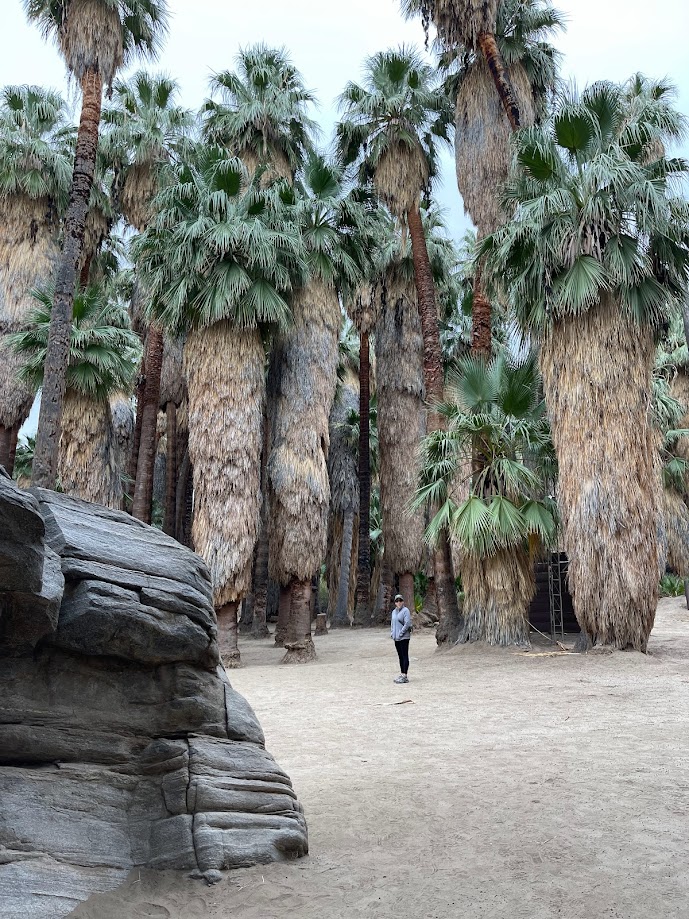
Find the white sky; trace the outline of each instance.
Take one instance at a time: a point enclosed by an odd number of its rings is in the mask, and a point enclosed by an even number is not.
[[[323,141],[328,141],[336,113],[333,102],[349,79],[358,79],[365,56],[403,42],[424,46],[421,21],[405,22],[400,15],[398,0],[352,0],[337,4],[315,0],[259,0],[244,4],[218,0],[169,0],[173,15],[169,37],[157,68],[173,75],[180,82],[183,105],[196,109],[207,94],[208,77],[214,71],[232,68],[237,48],[259,41],[286,46],[310,89],[316,93],[321,105],[317,116],[324,129]],[[639,70],[652,77],[670,77],[680,89],[680,108],[689,114],[689,55],[686,44],[689,31],[689,2],[679,0],[555,0],[568,19],[568,30],[557,42],[565,55],[564,74],[582,86],[597,79],[622,80]],[[0,84],[32,82],[66,90],[66,75],[56,48],[44,42],[36,28],[26,23],[20,0],[0,0]],[[460,235],[466,224],[455,182],[452,160],[448,154],[438,195],[453,235]]]

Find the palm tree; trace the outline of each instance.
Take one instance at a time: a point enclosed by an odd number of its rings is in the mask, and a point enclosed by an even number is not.
[[[477,229],[479,239],[496,230],[507,218],[500,199],[500,190],[507,179],[511,157],[510,137],[515,127],[506,118],[485,58],[467,46],[446,49],[441,60],[447,73],[446,84],[451,97],[455,100],[455,158],[458,187],[466,209]],[[547,102],[557,86],[559,54],[547,40],[563,26],[563,16],[544,0],[503,0],[498,6],[495,35],[519,107],[521,127],[528,127],[544,115]],[[482,288],[480,267],[475,271],[472,313],[472,351],[488,358],[491,352],[492,307]]]
[[[69,131],[64,100],[57,93],[34,86],[6,86],[0,94],[0,337],[2,356],[0,378],[0,465],[10,468],[10,446],[18,429],[28,416],[35,394],[19,377],[20,364],[16,354],[2,345],[5,335],[21,328],[35,303],[29,292],[37,286],[50,282],[55,266],[60,217],[66,207],[70,166]]]
[[[425,498],[440,508],[428,529],[434,539],[440,529],[447,527],[461,546],[465,620],[459,641],[485,641],[493,645],[529,645],[528,609],[535,592],[533,553],[536,544],[552,541],[555,527],[551,503],[544,497],[546,478],[553,468],[552,447],[535,357],[511,364],[501,355],[487,365],[480,356],[466,356],[451,370],[443,412],[448,419],[448,429],[429,436],[424,445],[419,505]],[[471,474],[471,458],[477,442],[484,461],[480,472],[470,481],[468,497],[456,503],[453,499],[454,480]]]
[[[283,197],[293,203],[295,223],[301,231],[308,274],[294,292],[291,301],[293,325],[281,334],[277,345],[280,363],[267,471],[270,488],[270,562],[274,578],[284,586],[291,586],[291,623],[285,662],[309,660],[316,656],[311,636],[311,583],[326,555],[330,488],[327,466],[329,419],[337,382],[338,344],[341,315],[338,292],[344,285],[351,287],[360,277],[364,247],[359,236],[358,207],[344,196],[340,169],[315,155],[307,162],[298,191],[283,190]]]
[[[426,189],[435,172],[435,140],[446,140],[452,114],[447,97],[438,84],[435,72],[410,49],[402,48],[375,55],[366,61],[364,85],[349,83],[339,101],[346,117],[337,127],[337,141],[339,153],[345,163],[359,163],[364,173],[372,173],[375,188],[394,216],[405,221],[411,238],[414,272],[423,340],[425,398],[432,404],[427,416],[427,432],[442,426],[442,418],[432,406],[443,399],[443,372],[440,348],[436,295],[419,205],[422,191]],[[459,623],[459,616],[449,547],[446,537],[442,535],[434,552],[434,573],[441,617],[449,622]]]
[[[151,204],[160,186],[165,167],[191,130],[193,121],[190,113],[177,105],[178,84],[166,76],[154,76],[142,70],[126,81],[118,80],[113,85],[114,104],[104,110],[103,121],[106,128],[103,147],[119,176],[119,199],[126,221],[139,232],[143,231],[151,217]],[[141,416],[137,455],[132,460],[134,487],[132,499],[132,515],[150,524],[156,437],[156,429],[163,361],[164,339],[162,330],[153,325],[147,332],[142,374],[144,379],[141,403],[137,408]],[[174,449],[174,439],[170,437],[167,444]],[[173,410],[166,409],[172,423]],[[168,530],[170,526],[170,511],[168,507]]]
[[[501,5],[500,0],[402,0],[401,5],[406,19],[420,15],[427,35],[429,22],[435,24],[439,46],[452,54],[461,48],[466,55],[481,56],[482,68],[489,74],[501,105],[512,129],[516,130],[523,125],[520,98],[512,84],[512,74],[505,59],[499,38],[498,21]],[[513,6],[524,0],[508,0]]]
[[[121,506],[123,462],[114,429],[109,398],[117,393],[127,392],[130,388],[140,356],[140,341],[131,329],[126,309],[113,290],[104,285],[87,287],[75,296],[65,400],[58,466],[60,488],[66,493],[113,508]],[[30,314],[27,330],[10,336],[10,343],[17,354],[25,360],[23,373],[36,389],[41,385],[48,346],[53,290],[36,292],[37,308]]]
[[[212,77],[211,90],[220,100],[210,99],[204,104],[204,135],[208,141],[224,146],[244,162],[251,176],[260,167],[263,185],[280,178],[292,182],[297,171],[313,151],[313,142],[318,132],[317,124],[306,114],[315,97],[304,86],[302,76],[292,63],[285,49],[272,49],[261,43],[239,51],[236,60],[236,71],[224,71]]]
[[[508,206],[516,208],[513,220],[487,240],[482,247],[524,330],[542,336],[541,369],[559,467],[558,495],[576,614],[583,631],[599,643],[645,651],[654,619],[661,552],[658,541],[662,495],[656,433],[649,418],[651,372],[654,355],[654,332],[685,295],[689,258],[689,206],[672,195],[672,183],[689,170],[684,162],[664,157],[665,144],[682,134],[685,122],[673,108],[668,86],[632,98],[628,88],[601,82],[578,96],[573,91],[563,96],[545,125],[523,133],[517,141],[515,170],[505,192]]]
[[[82,107],[76,145],[69,203],[65,217],[62,251],[55,284],[55,301],[51,316],[51,330],[46,360],[33,470],[33,484],[54,488],[68,362],[72,304],[84,239],[85,225],[96,162],[103,84],[110,86],[117,71],[135,56],[151,57],[155,55],[166,30],[168,14],[166,0],[22,0],[29,20],[37,24],[45,36],[55,38],[71,76],[81,85]]]
[[[251,587],[251,569],[260,516],[260,465],[265,384],[265,354],[260,330],[285,323],[290,313],[284,296],[290,291],[292,272],[301,266],[299,237],[283,221],[280,197],[249,184],[245,167],[221,148],[200,145],[193,159],[175,167],[175,181],[159,193],[155,203],[156,216],[132,247],[138,269],[151,294],[149,317],[176,335],[189,329],[184,348],[189,401],[188,450],[193,469],[194,493],[193,543],[197,552],[205,559],[211,574],[221,650],[228,667],[239,664],[237,644],[237,607]]]

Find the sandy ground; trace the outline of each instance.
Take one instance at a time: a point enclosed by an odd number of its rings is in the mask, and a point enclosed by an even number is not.
[[[689,915],[689,616],[682,599],[662,601],[647,657],[634,653],[551,654],[544,643],[529,653],[472,647],[437,652],[432,633],[414,634],[409,686],[396,686],[394,649],[385,631],[333,634],[317,639],[318,663],[286,668],[268,641],[242,644],[244,668],[231,674],[233,685],[251,701],[265,730],[267,746],[290,775],[308,816],[311,855],[305,860],[231,872],[214,888],[172,873],[133,872],[126,887],[83,903],[72,915],[90,919],[272,919],[277,916],[304,919],[455,919],[687,919]]]

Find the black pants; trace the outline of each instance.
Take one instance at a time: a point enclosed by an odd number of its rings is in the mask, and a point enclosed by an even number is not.
[[[400,665],[400,670],[402,674],[407,675],[409,664],[409,645],[410,639],[395,640],[395,646],[398,654]]]

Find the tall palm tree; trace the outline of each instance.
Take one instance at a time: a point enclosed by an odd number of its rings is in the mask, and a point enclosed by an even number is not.
[[[436,294],[419,205],[422,191],[426,189],[435,172],[436,141],[447,141],[451,118],[448,98],[439,85],[435,72],[414,51],[404,48],[377,54],[367,60],[363,85],[349,83],[339,101],[345,117],[337,126],[337,144],[340,155],[345,163],[359,163],[364,173],[372,173],[374,186],[392,214],[406,223],[411,239],[414,270],[423,340],[425,396],[431,404],[427,417],[427,431],[434,431],[444,422],[433,406],[443,397],[443,372],[440,348]],[[449,547],[446,537],[442,535],[434,552],[434,573],[441,617],[455,624],[460,622]]]
[[[420,499],[428,498],[440,508],[428,530],[433,538],[441,528],[448,527],[461,546],[465,620],[459,641],[485,641],[494,645],[529,645],[528,609],[535,592],[533,550],[540,542],[550,543],[555,531],[553,510],[545,496],[546,478],[553,468],[552,447],[535,357],[529,357],[521,363],[509,363],[502,355],[487,365],[482,358],[473,355],[462,358],[451,371],[446,400],[442,408],[448,419],[448,429],[428,437],[424,444]],[[453,483],[463,476],[470,478],[468,496],[456,503],[453,499]],[[484,460],[480,474],[471,480],[471,459],[477,440]]]
[[[36,303],[29,293],[37,286],[50,282],[55,265],[58,248],[59,218],[64,213],[69,185],[70,165],[69,128],[64,100],[58,93],[33,86],[6,86],[0,94],[0,344],[2,352],[0,375],[0,465],[10,468],[10,445],[18,429],[28,416],[34,396],[33,391],[20,378],[18,357],[2,344],[5,335],[20,329]]]
[[[466,209],[477,229],[479,239],[496,230],[507,218],[500,197],[500,190],[507,179],[511,157],[510,137],[515,127],[507,120],[484,57],[467,45],[447,48],[440,59],[447,73],[446,86],[455,103],[455,161],[458,187]],[[549,42],[550,37],[563,27],[563,16],[545,0],[503,0],[498,4],[495,35],[520,111],[520,125],[527,128],[544,115],[547,103],[557,85],[560,54]],[[492,307],[482,288],[480,266],[475,273],[472,312],[472,351],[488,358],[491,352]]]
[[[329,439],[329,418],[336,387],[341,312],[338,291],[345,285],[352,287],[360,277],[364,248],[358,236],[357,207],[344,197],[341,171],[321,157],[310,157],[297,190],[283,189],[284,198],[293,202],[295,223],[301,231],[308,273],[291,298],[293,325],[279,335],[280,367],[267,471],[270,489],[271,568],[282,586],[291,585],[291,627],[286,646],[285,662],[309,660],[316,656],[311,636],[311,583],[326,556],[330,488],[327,466]]]
[[[262,171],[262,183],[267,184],[279,178],[292,182],[295,174],[313,151],[313,142],[318,132],[317,125],[308,115],[308,108],[315,101],[312,93],[305,88],[302,76],[292,63],[285,49],[276,49],[258,44],[242,50],[237,54],[235,71],[224,71],[214,75],[211,81],[211,90],[220,100],[210,99],[203,105],[204,135],[210,142],[224,146],[245,163],[250,175],[259,167]]]
[[[27,17],[38,25],[44,35],[56,41],[70,74],[80,85],[82,92],[82,107],[76,145],[69,203],[65,217],[62,252],[55,282],[55,301],[51,316],[51,332],[47,352],[32,478],[34,484],[50,488],[54,487],[68,358],[72,304],[84,238],[84,230],[96,162],[103,84],[110,86],[117,71],[136,56],[154,57],[166,30],[168,14],[166,0],[22,0]]]
[[[128,80],[116,80],[113,86],[114,103],[103,111],[104,135],[103,146],[119,176],[119,199],[125,219],[135,229],[142,233],[150,219],[152,202],[160,186],[165,168],[191,130],[193,123],[192,114],[177,104],[179,89],[175,81],[165,76],[154,76],[141,69]],[[164,338],[162,330],[154,325],[147,332],[142,374],[144,378],[141,405],[137,407],[141,416],[137,455],[132,460],[134,487],[132,498],[132,515],[150,524],[156,437],[156,429],[163,361]],[[174,448],[174,439],[170,437],[167,445]],[[172,423],[173,412],[171,407],[168,412]],[[170,513],[168,508],[168,530],[170,526]]]
[[[149,317],[176,335],[189,329],[184,348],[189,401],[188,450],[193,469],[194,491],[193,543],[197,552],[205,559],[211,574],[221,650],[228,667],[239,664],[237,641],[237,607],[250,588],[253,554],[259,527],[263,407],[265,396],[265,355],[261,329],[286,323],[290,311],[284,298],[290,290],[292,273],[301,267],[300,238],[283,221],[280,197],[249,184],[245,167],[221,148],[200,145],[193,160],[175,166],[175,181],[159,193],[155,203],[156,216],[132,247],[138,270],[151,293]]]
[[[645,651],[655,615],[661,550],[656,536],[660,528],[661,488],[657,434],[649,417],[651,373],[654,355],[654,332],[684,298],[689,268],[689,206],[673,195],[673,182],[689,170],[683,161],[668,159],[661,151],[684,131],[684,119],[674,110],[668,86],[632,99],[627,88],[601,82],[578,96],[573,92],[563,96],[545,125],[523,133],[517,142],[515,170],[505,192],[508,205],[516,208],[514,219],[485,242],[483,249],[524,330],[542,336],[541,369],[559,467],[558,494],[576,614],[583,631],[599,643]]]
[[[61,488],[66,493],[113,508],[119,508],[122,500],[123,458],[120,453],[111,413],[110,397],[130,390],[140,356],[140,341],[131,329],[126,309],[113,288],[103,285],[90,287],[77,293],[74,303],[67,382],[58,466],[58,476]],[[10,337],[11,346],[25,361],[23,373],[36,389],[42,384],[48,344],[53,294],[52,289],[36,293],[38,306],[30,315],[27,329]]]
[[[426,32],[431,21],[435,26],[440,47],[447,50],[465,49],[466,54],[481,55],[482,65],[490,76],[501,105],[512,129],[516,130],[522,126],[522,114],[519,97],[515,92],[509,69],[503,55],[498,36],[498,19],[501,0],[401,0],[403,14],[408,18],[420,15]]]

